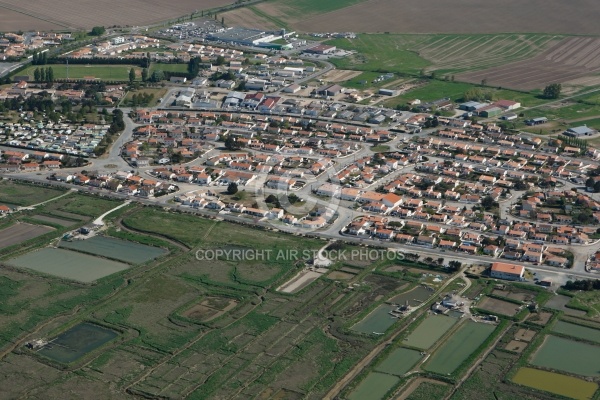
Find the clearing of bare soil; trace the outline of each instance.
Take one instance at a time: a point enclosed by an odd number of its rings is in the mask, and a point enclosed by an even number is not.
[[[349,80],[354,78],[362,73],[362,71],[344,70],[333,69],[320,77],[323,81],[332,82],[340,82]]]

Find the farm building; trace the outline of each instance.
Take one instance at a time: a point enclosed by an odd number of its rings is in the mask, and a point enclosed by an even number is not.
[[[342,86],[335,84],[328,84],[320,87],[316,89],[316,94],[318,95],[325,96],[329,97],[334,96],[340,93],[343,93],[344,89]]]
[[[482,108],[487,106],[487,104],[474,101],[468,101],[470,102],[466,102],[459,105],[459,109],[461,110],[468,111],[476,111]]]
[[[305,53],[316,54],[324,54],[322,55],[334,53],[336,50],[336,46],[324,45],[325,44],[320,44],[313,47],[304,50]]]
[[[513,110],[517,109],[521,107],[521,103],[509,100],[499,100],[494,103],[494,106],[499,107],[505,110]]]
[[[230,28],[223,31],[213,33],[208,36],[208,39],[228,43],[233,43],[250,46],[254,46],[263,43],[268,43],[282,38],[281,33],[273,34],[264,31],[242,28]],[[283,47],[277,44],[278,48]]]
[[[590,136],[595,134],[599,132],[598,131],[594,129],[588,127],[584,125],[584,126],[575,127],[567,129],[564,133],[564,135],[573,137]]]
[[[514,120],[518,118],[517,114],[513,113],[509,113],[504,115],[500,118],[503,120],[508,121]]]
[[[496,117],[497,116],[501,114],[502,114],[503,110],[501,108],[497,107],[489,107],[479,112],[479,116],[486,118]]]
[[[525,121],[525,122],[527,125],[532,126],[543,124],[549,121],[548,120],[546,117],[537,117],[539,118],[535,118]]]
[[[379,88],[378,94],[383,95],[390,96],[394,96],[396,95],[396,91],[394,90],[381,88],[380,90]]]
[[[524,273],[525,267],[518,265],[506,263],[496,262],[493,263],[491,268],[490,275],[492,278],[496,278],[510,280],[523,280]]]
[[[293,84],[283,89],[283,92],[288,93],[294,93],[298,92],[301,88],[300,85],[296,84]]]

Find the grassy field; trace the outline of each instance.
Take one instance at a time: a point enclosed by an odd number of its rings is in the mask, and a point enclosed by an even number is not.
[[[5,180],[0,180],[0,204],[8,204],[18,206],[27,206],[39,203],[59,196],[65,193],[66,190],[18,183],[16,182]]]
[[[414,90],[409,91],[401,95],[388,100],[384,104],[389,107],[394,107],[399,104],[405,104],[409,101],[415,99],[419,99],[423,101],[431,101],[447,97],[454,101],[462,101],[465,93],[469,90],[480,86],[467,83],[438,80],[428,80],[425,85]],[[540,105],[547,101],[541,98],[535,93],[526,93],[504,89],[486,88],[481,89],[491,94],[493,99],[503,99],[521,102],[523,107],[528,107]]]
[[[47,204],[40,207],[39,210],[43,212],[52,214],[54,211],[65,212],[87,217],[96,217],[111,209],[116,207],[121,204],[121,201],[117,200],[102,198],[88,195],[74,194],[75,195],[70,195]]]
[[[406,36],[402,35],[358,35],[357,39],[335,39],[327,41],[326,43],[347,50],[355,50],[356,54],[348,57],[331,59],[330,61],[335,64],[338,69],[348,69],[366,71],[389,72],[394,72],[403,74],[418,75],[422,69],[431,66],[431,63],[418,55],[414,51],[407,49]]]
[[[96,78],[95,79],[111,81],[111,80],[126,81],[129,79],[129,72],[132,67],[136,72],[137,80],[141,80],[141,67],[133,65],[88,65],[72,64],[68,66],[68,78],[71,79]],[[44,65],[43,68],[52,67],[55,79],[67,79],[67,66],[63,64]],[[27,75],[33,80],[35,70],[38,66],[30,66],[19,74]]]
[[[440,34],[426,35],[394,34],[360,34],[356,39],[333,39],[326,43],[348,50],[356,50],[357,54],[350,57],[332,60],[338,68],[374,71],[384,71],[415,75],[423,69],[436,72],[439,76],[486,68],[532,57],[558,41],[561,37],[554,35],[520,34],[480,35],[444,35]]]
[[[150,74],[153,72],[158,70],[170,72],[187,72],[187,64],[162,63],[152,63],[150,69]]]
[[[441,383],[437,384],[432,382],[421,382],[418,386],[405,400],[420,400],[439,399],[444,398],[448,391],[448,386]]]
[[[150,100],[148,105],[151,106],[155,105],[159,99],[163,98],[167,92],[167,88],[143,88],[145,89],[133,90],[128,91],[126,95],[123,100],[122,105],[126,106],[130,103],[132,99],[135,94],[148,94],[152,95],[152,99]]]

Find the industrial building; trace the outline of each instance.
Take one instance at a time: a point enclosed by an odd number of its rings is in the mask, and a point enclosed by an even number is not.
[[[314,54],[320,54],[322,55],[331,54],[335,52],[337,48],[334,46],[320,44],[313,47],[304,50],[305,53]]]
[[[209,35],[207,39],[227,43],[250,46],[254,46],[278,49],[292,48],[292,45],[285,43],[272,43],[272,42],[283,39],[294,32],[288,33],[283,30],[279,32],[269,32],[260,30],[241,28],[230,28],[220,32],[216,32]]]
[[[585,125],[581,126],[567,129],[564,133],[565,136],[575,137],[590,136],[594,135],[598,133],[598,131],[592,128],[590,128]]]

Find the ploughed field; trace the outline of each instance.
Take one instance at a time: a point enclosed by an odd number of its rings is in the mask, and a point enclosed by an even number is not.
[[[574,37],[564,39],[539,55],[529,59],[478,71],[456,75],[456,80],[478,83],[485,79],[488,85],[525,90],[529,90],[542,88],[549,83],[563,83],[588,77],[600,72],[600,39],[591,37]]]
[[[125,1],[107,0],[62,0],[58,1],[46,0],[31,1],[11,0],[2,0],[0,4],[1,9],[12,10],[15,16],[23,19],[23,27],[15,23],[9,25],[12,30],[39,29],[57,29],[69,27],[89,29],[94,26],[142,26],[190,14],[198,10],[203,10],[220,7],[234,2],[230,0],[182,0],[174,2],[167,2],[159,0],[129,0]]]
[[[2,249],[17,244],[44,234],[53,231],[53,228],[25,223],[20,223],[1,230],[0,231],[0,249]]]

